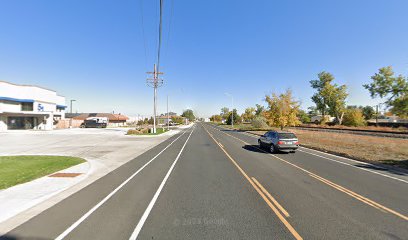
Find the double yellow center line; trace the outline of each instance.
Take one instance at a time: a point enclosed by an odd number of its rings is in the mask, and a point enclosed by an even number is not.
[[[285,218],[290,216],[289,214],[263,186],[254,178],[251,179],[241,167],[237,163],[225,149],[213,136],[203,125],[204,129],[225,154],[232,162],[258,193],[272,210],[289,231],[297,240],[301,240],[303,239],[293,227]]]

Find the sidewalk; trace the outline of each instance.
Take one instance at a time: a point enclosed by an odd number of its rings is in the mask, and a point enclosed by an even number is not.
[[[80,175],[73,177],[54,177],[46,176],[27,183],[22,184],[0,191],[0,236],[33,217],[112,171],[172,136],[180,132],[181,130],[172,130],[167,133],[147,138],[136,136],[126,136],[123,131],[96,130],[86,131],[77,130],[64,132],[60,131],[45,134],[41,133],[30,132],[25,134],[19,133],[9,133],[0,140],[0,149],[1,155],[64,155],[84,158],[87,162],[68,168],[57,173],[79,173]],[[99,135],[95,133],[99,131]]]

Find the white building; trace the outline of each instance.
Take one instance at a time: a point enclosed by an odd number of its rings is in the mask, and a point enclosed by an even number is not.
[[[36,86],[28,85],[21,85],[13,84],[8,82],[0,81],[0,131],[15,129],[27,129],[52,130],[59,119],[65,119],[65,97],[57,95],[55,91],[50,90]]]

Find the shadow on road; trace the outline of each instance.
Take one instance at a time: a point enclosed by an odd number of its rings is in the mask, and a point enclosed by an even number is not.
[[[4,236],[0,236],[0,240],[50,240],[50,239],[35,237],[24,237],[16,236],[6,235],[2,235]]]
[[[353,165],[356,167],[374,170],[379,171],[387,172],[402,176],[408,176],[408,170],[402,169],[400,168],[396,169],[396,167],[390,166],[389,166],[382,164],[371,163],[370,165],[363,164],[359,164]],[[408,161],[408,160],[404,160],[399,162],[404,162],[402,165],[407,163]]]
[[[259,145],[244,145],[242,148],[248,151],[261,153],[268,154],[272,154],[268,152],[267,149],[262,149],[262,151],[259,147]],[[275,154],[290,154],[286,152],[275,152],[277,153],[272,153]]]

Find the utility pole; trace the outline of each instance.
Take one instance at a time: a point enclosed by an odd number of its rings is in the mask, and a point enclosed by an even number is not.
[[[167,130],[169,130],[169,97],[167,94]]]
[[[77,101],[73,99],[71,100],[70,101],[70,112],[72,115],[73,110],[72,112],[72,106],[74,101]]]
[[[157,107],[157,88],[163,85],[163,79],[162,79],[158,76],[163,74],[163,73],[157,71],[156,64],[154,64],[154,68],[153,72],[147,72],[148,74],[152,74],[152,78],[147,78],[147,83],[149,86],[154,88],[154,104],[153,129],[153,133],[156,133],[156,125]]]
[[[377,103],[376,108],[376,125],[378,128],[378,114],[379,108],[378,110],[379,107]]]

